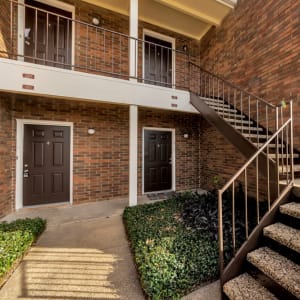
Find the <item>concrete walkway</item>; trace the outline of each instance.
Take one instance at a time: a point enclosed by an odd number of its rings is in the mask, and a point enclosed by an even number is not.
[[[4,218],[8,221],[18,218],[39,216],[48,219],[48,225],[46,230],[5,285],[0,292],[0,299],[6,300],[19,299],[120,299],[144,299],[124,230],[121,215],[125,206],[127,205],[127,201],[122,199],[89,204],[70,206],[62,206],[32,209],[26,209]]]
[[[107,299],[136,300],[145,299],[138,278],[124,229],[122,218],[123,209],[128,205],[128,200],[124,199],[113,200],[72,206],[68,205],[41,207],[23,209],[13,214],[7,216],[1,220],[11,221],[19,218],[36,217],[47,219],[47,228],[38,241],[25,257],[11,277],[0,291],[0,300],[8,300],[21,299],[26,300],[49,299],[54,300],[67,299],[72,300],[97,299],[102,300]],[[185,300],[221,300],[219,284],[217,282],[202,288],[183,298]],[[139,204],[150,202],[145,198],[140,198]]]

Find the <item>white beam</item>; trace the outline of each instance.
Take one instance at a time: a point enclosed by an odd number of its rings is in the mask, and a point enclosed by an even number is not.
[[[138,68],[137,63],[138,55],[137,57],[138,51],[137,52],[138,46],[138,41],[137,43],[138,35],[138,4],[139,0],[130,0],[130,12],[129,16],[130,28],[130,32],[129,34],[131,38],[130,43],[130,53],[129,57],[130,63],[130,77],[135,80],[137,76],[137,70]]]
[[[137,181],[138,159],[138,107],[135,105],[130,105],[129,118],[129,206],[133,206],[137,205]]]

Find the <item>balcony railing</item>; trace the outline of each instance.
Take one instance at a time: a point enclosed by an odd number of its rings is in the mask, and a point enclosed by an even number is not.
[[[60,68],[68,69],[124,79],[134,78],[140,82],[181,89],[189,89],[189,56],[187,52],[174,49],[163,44],[154,42],[150,40],[136,39],[124,34],[78,20],[73,19],[71,14],[60,10],[52,11],[49,6],[28,0],[23,4],[11,0],[1,4],[0,19],[5,20],[0,27],[3,39],[0,49],[0,56],[16,60],[23,60],[27,62]],[[134,44],[137,54],[134,62],[136,73],[130,76],[129,71],[130,44]]]

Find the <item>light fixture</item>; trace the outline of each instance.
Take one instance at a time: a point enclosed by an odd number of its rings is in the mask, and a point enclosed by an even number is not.
[[[95,133],[95,129],[93,128],[89,128],[88,131],[89,136],[90,135],[94,135]]]
[[[98,16],[94,16],[92,19],[92,24],[96,26],[98,26],[100,23],[100,18]]]
[[[188,133],[184,133],[183,136],[185,139],[189,138],[189,134]]]
[[[187,52],[188,51],[188,47],[185,43],[185,46],[184,44],[182,48],[184,52]]]

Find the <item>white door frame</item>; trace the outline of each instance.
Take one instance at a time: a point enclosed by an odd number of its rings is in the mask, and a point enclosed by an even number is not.
[[[70,127],[70,201],[69,199],[70,204],[73,204],[73,122],[51,121],[42,120],[20,119],[16,119],[16,171],[15,175],[16,180],[15,199],[15,206],[16,210],[24,207],[23,202],[23,162],[24,140],[24,125],[30,124],[31,125],[38,125],[61,126]]]
[[[163,192],[176,191],[176,150],[175,148],[176,144],[175,139],[176,141],[176,132],[174,128],[167,128],[147,127],[143,127],[142,130],[143,130],[142,135],[142,194],[146,194],[159,192]],[[145,132],[146,130],[157,131],[171,132],[171,142],[172,150],[171,148],[172,162],[172,186],[170,190],[157,191],[149,192],[145,192],[144,187],[144,170],[145,172],[144,165],[144,152],[145,136]]]
[[[143,48],[142,61],[142,66],[143,76],[143,80],[145,80],[145,36],[149,36],[168,42],[172,44],[172,88],[175,88],[176,78],[176,54],[175,49],[176,39],[166,35],[150,30],[146,29],[143,29],[143,45],[142,50]]]
[[[24,43],[25,21],[25,0],[18,0],[19,5],[18,6],[18,40],[17,47],[18,55],[18,60],[24,61]],[[75,20],[75,6],[70,4],[65,3],[57,0],[35,0],[35,1],[69,12],[72,14],[72,19],[73,20]],[[74,65],[75,61],[75,27],[72,21],[72,38],[71,45],[72,49],[71,54],[71,62],[72,66]]]

